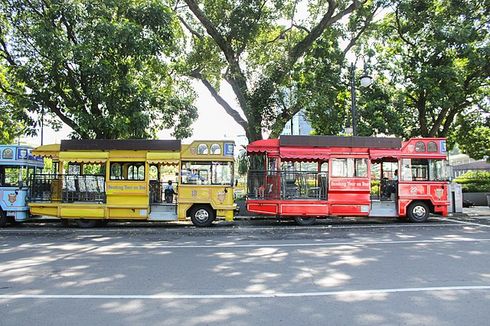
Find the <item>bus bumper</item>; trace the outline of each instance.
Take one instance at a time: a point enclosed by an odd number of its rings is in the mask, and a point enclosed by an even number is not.
[[[29,216],[27,211],[8,211],[7,210],[6,215],[10,217],[14,217],[15,221],[20,222],[25,221],[28,217]]]

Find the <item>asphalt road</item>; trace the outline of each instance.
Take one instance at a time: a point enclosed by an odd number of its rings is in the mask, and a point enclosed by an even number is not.
[[[490,219],[469,219],[453,219],[442,221],[434,219],[424,224],[409,224],[384,220],[357,222],[328,220],[311,227],[298,227],[291,223],[268,221],[239,221],[232,224],[222,223],[207,229],[197,229],[187,224],[157,224],[151,227],[135,223],[122,223],[99,229],[62,228],[50,222],[0,229],[0,325],[309,325],[488,325],[490,317]]]

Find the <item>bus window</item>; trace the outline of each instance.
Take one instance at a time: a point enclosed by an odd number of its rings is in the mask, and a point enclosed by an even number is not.
[[[348,175],[348,170],[347,159],[333,159],[332,162],[332,176],[335,177],[347,177]]]
[[[339,158],[341,159],[332,159],[332,177],[367,177],[367,159]]]
[[[446,160],[429,160],[429,172],[430,180],[437,181],[449,181],[448,164]]]
[[[183,184],[216,185],[230,185],[233,181],[233,164],[230,162],[183,162],[181,170]]]
[[[110,180],[121,180],[122,178],[122,167],[121,163],[111,163],[110,168]]]
[[[233,170],[232,163],[230,162],[213,162],[212,165],[212,184],[221,185],[232,185],[233,183],[232,178],[233,180]]]
[[[27,179],[27,169],[24,167],[15,166],[13,167],[5,166],[0,169],[0,185],[7,187],[15,187],[19,186],[19,182],[22,181],[25,186]]]
[[[368,171],[367,159],[355,159],[355,176],[358,177],[367,177]]]
[[[262,154],[254,154],[256,155],[252,155],[248,156],[248,160],[249,168],[250,171],[263,171],[265,170],[265,166],[266,156]]]
[[[124,180],[137,181],[141,181],[145,180],[145,162],[117,163],[114,162],[110,164],[110,180]]]
[[[105,175],[105,164],[85,164],[83,165],[82,174],[85,175]]]
[[[132,180],[141,181],[145,180],[145,168],[144,163],[139,163],[135,164],[131,163],[132,164],[124,164],[123,167],[127,168],[127,180]]]
[[[211,145],[211,150],[210,150],[212,155],[221,155],[221,146],[218,144],[215,144]]]
[[[80,164],[76,163],[70,163],[72,162],[68,163],[68,167],[67,168],[68,174],[73,175],[80,175],[81,173],[81,169]]]
[[[207,155],[208,153],[208,146],[205,144],[199,144],[198,149],[198,155]]]
[[[325,172],[328,173],[328,162],[323,162],[322,164],[321,162],[320,170],[321,172]]]
[[[437,160],[429,159],[403,159],[402,164],[402,171],[401,180],[406,181],[448,181],[448,174],[447,161],[442,159]]]

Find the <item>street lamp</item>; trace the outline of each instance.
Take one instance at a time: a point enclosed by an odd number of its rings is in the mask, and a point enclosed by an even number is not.
[[[351,104],[352,126],[352,132],[353,136],[357,136],[357,116],[356,99],[355,76],[356,67],[353,61],[350,68],[351,76],[350,87],[351,85]],[[373,78],[367,74],[367,68],[364,62],[364,74],[360,78],[360,85],[363,87],[367,87],[371,85],[373,81]]]

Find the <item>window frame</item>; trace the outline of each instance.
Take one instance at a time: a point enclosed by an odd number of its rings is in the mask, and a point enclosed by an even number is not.
[[[328,161],[331,161],[330,173],[330,177],[337,178],[369,178],[369,162],[368,158],[362,157],[338,157],[336,158],[332,158]],[[334,163],[341,160],[345,161],[344,167],[345,173],[341,175],[336,174]],[[365,172],[361,175],[359,175],[360,169],[359,170],[360,164],[357,162],[361,162],[364,161],[365,165]]]
[[[181,173],[181,185],[190,185],[213,186],[220,186],[233,185],[234,179],[234,163],[229,161],[182,161],[180,169]],[[229,166],[230,170],[230,182],[216,182],[216,171],[212,168],[216,166]],[[192,182],[189,182],[189,178],[184,182],[183,173],[184,171],[192,173],[192,170],[197,170],[198,172],[197,176],[198,178]],[[199,178],[202,175],[200,174],[205,171],[206,173],[206,178],[205,183],[199,183]],[[188,167],[186,166],[188,163],[190,167],[191,166],[205,166],[209,169],[204,169]]]
[[[109,165],[109,181],[122,181],[139,182],[146,181],[146,162],[142,161],[138,161],[132,162],[134,161],[126,162],[116,161],[112,161]],[[120,177],[118,178],[113,175],[113,167],[117,164],[119,165]],[[130,177],[130,168],[133,168],[136,167],[136,172],[132,171],[132,177],[136,174],[137,178],[131,178]],[[142,169],[142,178],[139,177],[141,167]]]

